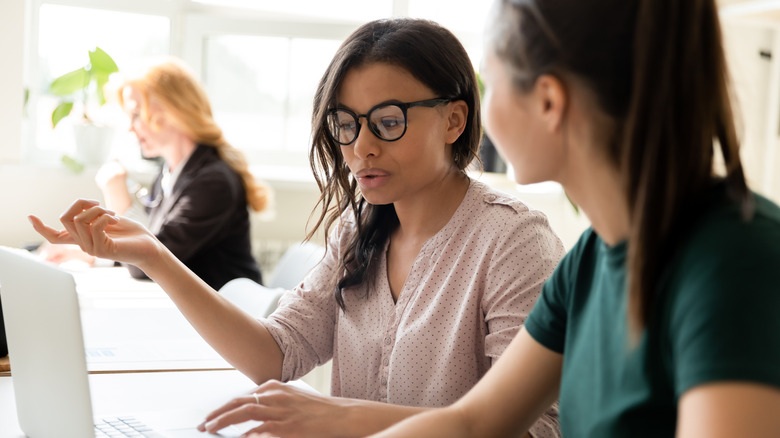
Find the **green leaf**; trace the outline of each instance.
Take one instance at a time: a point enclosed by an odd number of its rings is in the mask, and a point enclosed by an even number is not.
[[[104,51],[97,46],[94,51],[89,51],[90,66],[91,64],[90,71],[94,74],[98,75],[102,74],[107,76],[112,73],[116,72],[119,70],[114,60]]]
[[[106,100],[104,94],[104,85],[108,82],[109,76],[108,74],[99,73],[94,76],[97,86],[96,93],[100,105],[106,104]]]
[[[54,110],[52,113],[52,128],[55,128],[61,119],[69,115],[73,107],[73,102],[61,102]]]
[[[23,107],[22,109],[23,113],[23,117],[28,117],[28,115],[27,106],[29,101],[30,91],[28,87],[24,87],[24,94]]]
[[[80,90],[89,84],[90,74],[83,68],[81,68],[65,74],[55,79],[50,86],[50,91],[54,94],[60,96],[66,96],[71,94],[78,90]]]
[[[68,155],[64,155],[61,157],[61,161],[67,169],[76,174],[83,172],[85,166],[80,162],[73,158]]]

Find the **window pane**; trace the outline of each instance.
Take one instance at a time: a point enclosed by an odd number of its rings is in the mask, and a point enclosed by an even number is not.
[[[333,0],[329,1],[313,0],[280,1],[276,0],[193,0],[194,2],[222,7],[235,7],[255,10],[339,20],[358,21],[368,21],[374,19],[391,17],[393,0],[372,0],[368,2],[364,0]]]
[[[65,117],[55,129],[51,130],[51,113],[60,99],[48,93],[49,85],[54,78],[84,66],[89,62],[88,52],[96,47],[103,49],[112,57],[121,70],[123,66],[132,67],[148,56],[168,54],[170,44],[170,23],[167,17],[56,5],[45,4],[40,7],[39,43],[38,48],[39,68],[35,90],[39,90],[35,104],[35,114],[36,144],[39,149],[68,153],[72,153],[75,148],[72,133],[72,125],[79,117]],[[118,112],[111,112],[109,107],[104,107],[97,111],[94,107],[90,107],[92,117],[107,124],[126,127],[126,122]],[[83,105],[78,101],[74,106],[73,115],[80,113]],[[120,133],[117,129],[117,137],[128,138]]]
[[[490,9],[492,1],[477,2],[470,0],[449,0],[445,2],[429,0],[409,0],[409,17],[423,18],[432,20],[451,30],[460,40],[477,70],[482,60],[484,48],[482,35]]]
[[[284,141],[283,131],[287,84],[287,72],[289,60],[289,40],[284,38],[249,36],[218,36],[206,38],[204,62],[204,81],[213,106],[216,120],[225,133],[227,139],[235,146],[242,149],[274,149],[283,147]]]
[[[409,0],[409,15],[412,17],[424,18],[432,20],[448,28],[457,34],[459,30],[479,34],[483,31],[490,8],[493,2],[489,1],[457,0],[436,1],[428,0]]]
[[[237,147],[248,151],[255,150],[304,152],[309,148],[310,122],[314,92],[321,76],[340,42],[331,40],[296,39],[273,37],[228,35],[207,38],[205,44],[204,81],[214,108],[215,117],[225,133],[227,139]]]
[[[291,48],[289,110],[289,117],[287,123],[287,134],[289,149],[294,150],[308,151],[311,144],[311,120],[313,109],[313,99],[320,80],[341,42],[332,40],[293,39]]]

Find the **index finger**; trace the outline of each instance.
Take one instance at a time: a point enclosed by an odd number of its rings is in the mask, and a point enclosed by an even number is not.
[[[66,222],[71,223],[73,222],[73,218],[84,211],[99,205],[99,201],[87,199],[77,199],[60,217],[60,221],[67,227]]]
[[[219,408],[209,413],[204,420],[198,427],[198,428],[205,431],[205,424],[220,416],[226,412],[230,411],[239,407],[246,403],[247,397],[252,397],[251,393],[248,395],[236,397],[229,401]]]
[[[39,218],[33,215],[29,215],[28,218],[36,232],[42,235],[48,242],[55,244],[60,244],[75,243],[74,240],[68,231],[64,230],[57,230],[44,224]]]

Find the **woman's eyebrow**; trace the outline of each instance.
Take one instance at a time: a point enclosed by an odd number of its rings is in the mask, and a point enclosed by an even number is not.
[[[398,99],[397,99],[389,99],[372,105],[369,109],[370,110],[379,106],[391,104],[399,104],[404,102]],[[358,113],[353,108],[347,105],[341,103],[337,103],[335,106],[336,109],[344,109],[352,111]]]

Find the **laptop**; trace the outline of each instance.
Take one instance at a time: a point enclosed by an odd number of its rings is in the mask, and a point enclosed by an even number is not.
[[[5,319],[11,369],[19,424],[23,432],[30,437],[71,437],[78,438],[103,436],[95,430],[98,423],[103,427],[104,419],[94,418],[92,408],[78,298],[73,275],[59,268],[41,261],[27,251],[0,247],[0,293]],[[144,436],[163,437],[200,437],[215,436],[196,431],[194,418],[204,419],[203,412],[189,413],[173,408],[168,416],[165,412],[143,413],[112,416],[109,421],[125,421],[132,417],[133,422],[138,423],[150,418],[153,427],[156,419],[164,419],[165,429],[142,428]],[[238,436],[260,423],[248,422],[223,429],[218,436]],[[186,422],[176,421],[173,417],[186,418]]]

